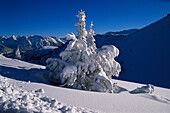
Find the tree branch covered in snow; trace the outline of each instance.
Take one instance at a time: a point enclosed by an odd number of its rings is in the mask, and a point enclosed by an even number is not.
[[[105,45],[98,49],[97,48],[95,44],[94,34],[94,30],[92,28],[93,24],[91,23],[90,29],[86,30],[85,27],[85,16],[86,18],[84,11],[81,10],[77,16],[78,18],[79,16],[79,21],[74,25],[78,26],[78,37],[75,37],[74,33],[68,34],[66,34],[67,39],[69,40],[69,44],[67,46],[65,50],[60,53],[60,59],[55,58],[51,58],[47,59],[46,64],[47,62],[47,69],[51,71],[49,77],[50,81],[54,82],[62,86],[70,87],[78,89],[88,90],[89,91],[93,91],[108,92],[113,93],[115,89],[114,90],[114,85],[111,80],[112,76],[114,76],[118,77],[121,70],[121,65],[113,59],[119,55],[119,50],[113,45]]]

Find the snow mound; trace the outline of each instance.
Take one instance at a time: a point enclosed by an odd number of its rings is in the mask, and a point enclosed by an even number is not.
[[[154,91],[154,86],[150,84],[147,84],[147,85],[137,88],[132,91],[130,91],[131,94],[144,93],[153,93]]]
[[[79,112],[77,113],[88,112],[94,112],[87,109],[82,108],[78,108],[74,106],[67,105],[57,101],[56,99],[45,96],[41,96],[43,95],[41,94],[44,90],[43,89],[39,89],[35,91],[27,91],[13,85],[9,84],[9,81],[8,83],[7,78],[0,76],[0,112],[13,113],[21,113],[19,112],[26,113],[63,113],[63,112],[70,113],[74,113]]]
[[[39,89],[34,92],[46,93],[45,92],[43,88],[42,88]]]

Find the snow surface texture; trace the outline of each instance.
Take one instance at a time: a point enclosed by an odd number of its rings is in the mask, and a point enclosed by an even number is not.
[[[7,81],[7,78],[3,77],[0,74],[0,112],[13,113],[52,113],[64,113],[62,112],[69,113],[75,113],[90,112],[94,112],[87,109],[79,108],[73,107],[75,106],[67,105],[57,101],[56,99],[45,96],[42,96],[42,93],[44,93],[44,89],[41,89],[29,91],[24,90],[11,84]]]
[[[94,42],[95,40],[93,36],[95,31],[91,29],[93,25],[92,22],[89,30],[85,30],[85,15],[84,11],[82,11],[76,16],[79,17],[79,21],[74,25],[78,26],[78,35],[77,39],[73,33],[65,35],[70,40],[65,50],[60,53],[60,58],[51,58],[47,59],[46,64],[47,62],[47,69],[50,70],[49,80],[61,86],[71,87],[73,88],[86,90],[91,91],[108,92],[112,93],[116,90],[114,85],[112,81],[111,80],[112,76],[114,76],[118,77],[121,70],[121,65],[113,59],[119,55],[119,51],[115,46],[111,45],[103,46],[99,49],[97,49],[95,44]]]
[[[35,94],[35,99],[36,98],[38,98],[35,93],[40,93],[40,97],[45,97],[56,100],[57,102],[66,103],[72,106],[76,106],[77,109],[81,108],[81,110],[87,112],[91,110],[82,109],[84,108],[88,108],[92,110],[92,111],[96,111],[102,113],[158,113],[168,113],[170,110],[170,89],[161,88],[157,87],[154,87],[154,92],[150,93],[147,93],[149,87],[145,87],[149,85],[146,85],[129,82],[122,81],[118,80],[113,80],[113,83],[117,83],[117,90],[116,94],[105,93],[91,92],[71,89],[53,86],[48,83],[43,79],[44,75],[41,73],[45,71],[45,66],[37,65],[29,63],[14,59],[8,58],[5,57],[0,55],[0,75],[5,76],[6,82],[15,89],[18,89],[18,91],[22,91]],[[141,88],[143,89],[144,86],[144,91],[137,92],[133,93],[128,93],[136,89]],[[31,71],[32,69],[36,69],[37,70],[33,73],[29,73],[28,70]],[[49,102],[45,102],[49,105],[52,104]],[[39,98],[38,101],[44,101]],[[30,98],[34,98],[34,97],[28,97]],[[0,78],[4,78],[5,77],[0,77]],[[38,76],[42,76],[41,78]],[[42,110],[41,108],[39,112]],[[0,80],[5,81],[1,79],[0,79]],[[4,70],[7,69],[9,70]],[[2,83],[1,81],[0,84]],[[21,99],[22,100],[23,96]],[[24,106],[26,105],[25,103]],[[42,105],[44,108],[43,104]],[[25,108],[28,109],[30,108]]]

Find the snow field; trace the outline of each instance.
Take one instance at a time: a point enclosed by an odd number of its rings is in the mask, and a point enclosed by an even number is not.
[[[0,76],[0,91],[0,95],[1,99],[0,106],[1,112],[14,113],[17,111],[17,105],[18,107],[20,113],[24,108],[25,112],[29,112],[26,110],[30,110],[29,105],[26,106],[26,103],[30,102],[32,112],[38,112],[48,113],[47,108],[53,112],[51,113],[60,112],[71,112],[71,110],[62,111],[59,109],[65,106],[70,109],[75,108],[76,112],[91,112],[96,111],[100,113],[145,113],[168,113],[170,110],[170,89],[162,88],[154,86],[154,92],[150,93],[147,91],[153,91],[146,85],[135,83],[124,81],[116,80],[112,80],[117,86],[118,91],[114,94],[108,93],[102,93],[86,91],[72,89],[53,86],[45,82],[43,78],[42,72],[45,71],[45,66],[37,65],[14,59],[4,57],[0,55]],[[56,100],[56,107],[50,107],[52,100]],[[27,73],[27,70],[31,70],[36,68],[36,73]],[[137,89],[138,91],[134,93],[128,93],[134,90]],[[2,71],[5,67],[9,70]],[[4,72],[7,73],[8,71],[8,79]],[[27,95],[26,100],[23,99],[25,95]],[[35,104],[33,101],[39,102],[39,104]],[[10,68],[15,68],[15,72]],[[10,76],[14,73],[14,77]],[[25,80],[22,79],[27,77],[27,79]],[[14,90],[18,93],[13,93]],[[4,110],[4,105],[7,106]],[[68,104],[62,104],[66,102]],[[11,105],[11,101],[13,104]]]
[[[20,88],[13,85],[8,82],[7,78],[3,77],[0,74],[0,112],[13,113],[52,113],[64,113],[62,112],[69,113],[77,113],[88,112],[92,112],[92,113],[94,112],[87,109],[81,108],[74,107],[76,106],[67,105],[57,101],[56,99],[48,97],[49,96],[42,96],[42,93],[44,93],[44,89],[40,89],[36,90],[28,91],[25,90]]]

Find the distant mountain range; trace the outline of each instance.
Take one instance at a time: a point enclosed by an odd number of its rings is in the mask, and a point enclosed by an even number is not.
[[[58,49],[54,47],[59,47],[65,43],[66,41],[64,38],[62,39],[56,37],[48,36],[30,35],[26,36],[11,36],[7,37],[3,36],[0,36],[0,54],[2,54],[8,57],[13,57],[14,59],[16,55],[15,55],[17,50],[20,52],[26,61],[27,61],[31,60],[28,58],[31,58],[33,62],[37,62],[35,63],[41,62],[40,59],[40,57],[44,57],[46,54],[54,48],[55,50]],[[133,33],[139,29],[128,29],[130,30],[126,30],[118,32],[108,32],[105,34],[98,34],[95,36],[94,36],[96,40],[97,46],[100,47],[105,44],[107,45],[109,44],[113,44],[117,45],[120,39],[121,41],[123,36],[124,38],[125,36],[130,34]],[[45,64],[45,63],[44,59],[43,61],[41,64]],[[120,35],[113,35],[113,33],[115,34],[115,33]],[[49,49],[44,49],[45,47],[48,47],[48,48]],[[52,46],[52,48],[49,48],[48,46]],[[123,33],[125,34],[126,32],[126,35],[123,35]],[[34,58],[31,56],[34,55]],[[62,46],[59,51],[61,50]],[[40,51],[42,52],[37,52]],[[43,54],[45,55],[40,55]],[[48,55],[45,57],[46,58]],[[36,60],[39,59],[38,61]],[[27,55],[27,59],[26,57]],[[45,58],[41,58],[43,59]]]
[[[9,36],[11,37],[0,36],[0,54],[2,54],[9,55],[9,54],[13,56],[13,55],[18,48],[21,53],[25,52],[29,50],[33,50],[39,48],[43,48],[45,46],[56,46],[56,47],[61,45],[65,43],[64,41],[59,38],[55,37],[45,36],[31,35],[27,35],[29,36]]]

